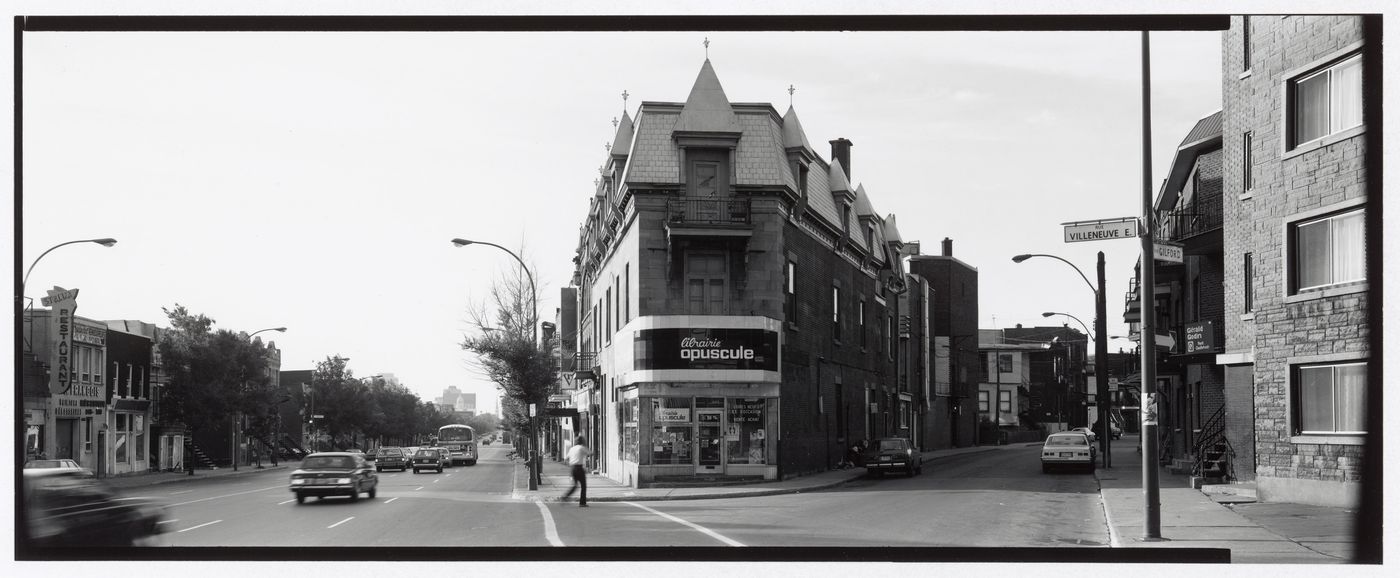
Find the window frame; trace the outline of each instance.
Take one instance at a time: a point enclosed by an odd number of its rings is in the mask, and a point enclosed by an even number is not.
[[[1012,410],[1011,401],[1011,391],[999,388],[998,395],[998,403],[999,413],[1009,416]]]
[[[797,317],[796,312],[797,308],[795,287],[796,269],[796,262],[790,259],[786,261],[784,293],[785,293],[785,303],[784,307],[786,320],[790,327],[797,327]]]
[[[1314,214],[1310,213],[1296,215],[1285,223],[1285,235],[1287,278],[1286,290],[1289,297],[1293,297],[1324,294],[1329,290],[1342,287],[1361,286],[1369,282],[1365,252],[1368,244],[1365,239],[1366,229],[1366,207],[1364,202]],[[1302,267],[1299,261],[1303,253],[1300,248],[1299,231],[1304,227],[1349,217],[1359,215],[1363,229],[1362,256],[1360,260],[1362,271],[1360,278],[1339,280],[1330,277],[1333,272],[1328,272],[1329,280],[1321,284],[1302,286]],[[1329,264],[1336,256],[1336,248],[1332,234],[1333,230],[1329,223],[1328,252]]]
[[[1366,105],[1364,95],[1365,79],[1362,75],[1358,81],[1362,84],[1354,89],[1361,100],[1356,122],[1346,126],[1334,126],[1336,110],[1335,102],[1336,86],[1333,82],[1333,72],[1354,63],[1364,73],[1364,62],[1360,48],[1348,47],[1337,56],[1328,58],[1316,64],[1285,75],[1283,93],[1285,97],[1283,142],[1285,154],[1312,150],[1364,131],[1365,125],[1364,109]],[[1325,115],[1327,126],[1316,136],[1303,140],[1298,133],[1300,128],[1299,116],[1301,95],[1299,85],[1323,76],[1327,76],[1327,106]]]
[[[1368,398],[1367,383],[1369,379],[1369,360],[1364,358],[1352,358],[1317,361],[1308,361],[1296,363],[1290,359],[1289,367],[1288,398],[1289,402],[1288,415],[1290,437],[1296,442],[1308,443],[1313,440],[1327,440],[1351,438],[1363,438],[1369,433],[1366,429],[1358,430],[1342,430],[1336,429],[1338,405],[1335,392],[1336,382],[1336,368],[1345,367],[1359,367],[1363,370],[1361,403],[1359,409],[1359,419],[1364,422],[1367,412],[1366,406],[1370,402]],[[1305,408],[1302,392],[1302,374],[1305,369],[1333,368],[1332,380],[1328,385],[1333,388],[1331,397],[1333,425],[1333,430],[1304,430],[1302,422],[1302,412]],[[1363,424],[1363,428],[1369,427]]]
[[[1254,189],[1253,166],[1253,131],[1245,131],[1242,136],[1242,164],[1241,168],[1242,174],[1242,189],[1245,194],[1251,193]]]
[[[842,338],[841,323],[841,288],[837,285],[832,285],[832,303],[833,307],[832,326],[832,337],[835,342],[840,343]]]
[[[978,390],[978,413],[991,413],[991,391],[987,390]]]
[[[1243,259],[1243,289],[1244,313],[1252,313],[1254,310],[1254,275],[1253,252],[1245,252]]]
[[[730,305],[729,293],[731,285],[731,280],[729,276],[729,254],[722,251],[687,251],[684,256],[683,291],[686,315],[727,315]],[[718,277],[713,276],[709,273],[696,272],[691,265],[692,259],[717,257],[719,261],[719,270]],[[715,279],[720,280],[719,309],[717,313],[709,313],[710,296],[709,289]],[[702,290],[701,309],[705,312],[699,313],[692,310],[693,296],[691,286],[694,280],[702,280]]]

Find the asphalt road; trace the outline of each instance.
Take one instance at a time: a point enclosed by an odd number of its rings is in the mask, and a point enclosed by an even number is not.
[[[311,499],[299,506],[286,486],[287,471],[164,488],[153,486],[148,493],[171,504],[165,543],[174,546],[406,546],[423,547],[446,546],[582,546],[953,547],[1106,547],[1109,539],[1095,480],[1088,472],[1041,474],[1035,447],[946,457],[926,464],[923,475],[907,478],[899,474],[867,478],[833,489],[809,493],[720,500],[626,502],[595,502],[582,509],[574,503],[516,501],[510,498],[515,464],[505,458],[506,446],[484,446],[477,466],[451,468],[442,474],[381,472],[377,498],[351,502],[344,498]]]

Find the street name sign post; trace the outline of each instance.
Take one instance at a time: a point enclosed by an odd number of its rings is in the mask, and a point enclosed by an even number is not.
[[[1180,244],[1157,240],[1154,240],[1153,245],[1154,260],[1180,264],[1184,262],[1184,246]]]
[[[1105,240],[1137,238],[1139,234],[1138,219],[1134,217],[1061,223],[1064,227],[1065,243]]]

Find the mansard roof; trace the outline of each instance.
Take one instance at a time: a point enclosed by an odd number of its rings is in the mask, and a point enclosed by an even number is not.
[[[782,118],[783,124],[784,148],[793,148],[800,147],[813,157],[817,156],[807,137],[794,109],[791,105]]]
[[[619,122],[615,136],[611,147],[610,152],[613,157],[626,157],[629,153],[631,147],[634,134],[634,130],[633,121],[625,110],[623,116]]]

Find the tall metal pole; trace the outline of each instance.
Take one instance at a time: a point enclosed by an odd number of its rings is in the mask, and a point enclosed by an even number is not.
[[[1105,257],[1104,252],[1100,251],[1097,257],[1097,274],[1098,288],[1096,292],[1095,353],[1095,367],[1098,403],[1099,428],[1102,432],[1100,444],[1103,455],[1102,463],[1105,468],[1112,468],[1111,451],[1111,436],[1109,424],[1110,414],[1109,407],[1110,399],[1107,369],[1107,344],[1108,336],[1106,326]]]
[[[1154,236],[1154,218],[1151,169],[1150,70],[1149,34],[1144,30],[1141,34],[1143,166],[1142,170],[1143,230],[1140,235],[1141,245],[1139,296],[1142,319],[1139,343],[1141,350],[1142,422],[1141,426],[1142,464],[1145,505],[1144,516],[1144,538],[1154,540],[1161,538],[1160,505],[1158,466],[1157,428],[1159,407],[1156,401],[1155,285],[1153,240]]]

